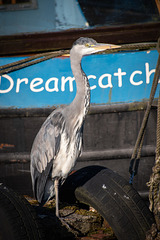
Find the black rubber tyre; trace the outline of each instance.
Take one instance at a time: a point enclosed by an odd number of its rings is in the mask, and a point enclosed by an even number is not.
[[[76,199],[83,203],[87,204],[91,206],[97,210],[101,215],[109,224],[112,228],[118,240],[145,240],[146,231],[150,229],[151,225],[154,221],[153,216],[146,205],[137,192],[128,182],[116,173],[106,168],[98,166],[90,166],[81,169],[69,176],[61,191],[63,192],[61,198],[65,196],[74,196],[74,198],[67,199],[72,202]]]
[[[43,239],[43,234],[38,223],[38,220],[35,213],[33,208],[30,205],[25,198],[18,196],[15,192],[1,184],[0,187],[0,240],[39,240]]]

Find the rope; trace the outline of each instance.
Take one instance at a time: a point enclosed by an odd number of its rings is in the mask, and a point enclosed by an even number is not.
[[[159,95],[158,104],[158,111],[157,116],[158,114],[157,119],[157,142],[156,155],[156,159],[158,159],[160,155],[160,97]]]
[[[155,165],[152,169],[152,174],[150,178],[150,181],[146,184],[150,187],[149,192],[150,210],[153,211],[155,219],[156,224],[155,222],[151,227],[151,229],[147,232],[146,236],[146,240],[156,240],[160,239],[160,95],[159,95],[157,115],[157,141],[156,156]]]
[[[24,59],[11,63],[1,66],[0,65],[0,70],[14,66],[19,64],[24,63],[28,61],[34,60],[34,59],[42,57],[48,55],[48,53],[40,53],[42,54],[37,54],[33,56],[29,57],[26,59]]]
[[[39,63],[50,59],[56,57],[69,53],[69,50],[58,50],[60,51],[49,52],[37,54],[33,56],[11,63],[6,65],[0,66],[0,76],[4,74],[6,74],[23,68]],[[126,44],[122,45],[120,49],[106,50],[106,53],[111,53],[120,51],[137,50],[141,50],[154,48],[156,47],[156,43],[136,43],[134,44]]]
[[[61,51],[50,52],[48,53],[38,54],[34,56],[29,57],[25,59],[20,60],[6,65],[0,66],[0,75],[1,75],[15,71],[32,65],[48,60],[52,58],[56,57],[69,53],[69,51],[67,50],[59,50]]]
[[[150,179],[149,183],[146,184],[150,187],[149,197],[150,203],[150,210],[155,212],[154,213],[157,215],[160,210],[160,190],[159,192],[160,184],[160,96],[158,101],[157,126],[157,139],[156,156],[155,165],[152,170],[153,171],[151,176]]]
[[[137,174],[138,170],[139,163],[141,154],[141,149],[142,149],[145,132],[150,112],[154,98],[155,93],[157,88],[158,83],[160,74],[160,55],[159,55],[157,63],[156,70],[154,76],[153,82],[150,94],[149,100],[143,119],[141,126],[135,145],[131,158],[129,169],[130,174],[131,174],[129,183],[132,184],[133,180],[133,177]],[[158,52],[160,51],[160,38],[159,38],[157,46]]]
[[[158,103],[157,116],[157,134],[156,139],[157,137],[156,155],[155,164],[153,168],[152,169],[152,173],[150,177],[150,181],[146,184],[150,187],[149,192],[150,210],[153,211],[155,219],[155,223],[151,226],[151,229],[147,232],[146,236],[146,240],[156,240],[160,239],[160,93],[159,95]],[[158,48],[159,54],[159,59],[160,57],[160,38],[159,40],[159,44]],[[160,66],[159,64],[159,68],[160,70]]]

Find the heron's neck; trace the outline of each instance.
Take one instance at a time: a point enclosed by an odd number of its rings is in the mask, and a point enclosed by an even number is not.
[[[87,114],[90,102],[90,88],[88,79],[86,75],[82,69],[81,64],[81,57],[80,59],[76,58],[77,59],[71,58],[71,67],[73,74],[75,78],[76,84],[76,88],[77,90],[76,95],[72,103],[71,103],[73,108],[75,109],[75,114],[76,112],[78,116],[80,113],[84,116]]]

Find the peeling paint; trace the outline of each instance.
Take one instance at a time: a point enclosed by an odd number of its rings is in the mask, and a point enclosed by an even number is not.
[[[112,98],[112,88],[110,88],[109,93],[108,103],[110,103]]]
[[[5,148],[14,148],[15,146],[11,144],[3,143],[1,143],[0,146],[0,150],[4,149]]]

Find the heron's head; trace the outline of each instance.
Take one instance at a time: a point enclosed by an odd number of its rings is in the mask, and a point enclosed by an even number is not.
[[[104,51],[108,49],[111,49],[120,48],[121,46],[111,44],[107,44],[97,43],[94,39],[90,38],[88,38],[80,37],[80,38],[76,40],[73,44],[72,48],[77,54],[81,55],[81,57],[83,56],[92,54],[98,52]]]

